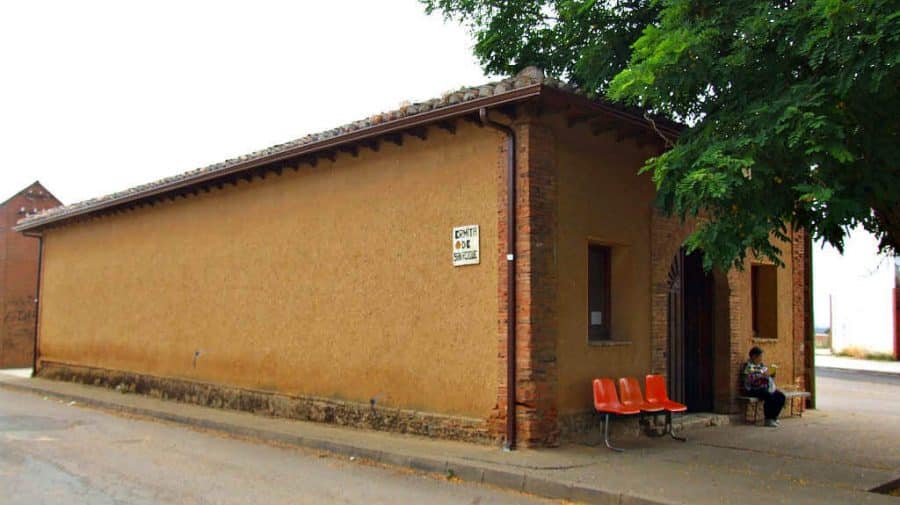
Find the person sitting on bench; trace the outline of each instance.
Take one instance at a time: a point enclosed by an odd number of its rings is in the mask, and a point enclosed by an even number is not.
[[[764,402],[765,427],[775,427],[779,426],[778,418],[786,400],[785,395],[776,389],[772,378],[774,370],[770,372],[769,368],[762,363],[763,350],[755,345],[749,352],[749,360],[742,369],[744,395],[758,398]]]

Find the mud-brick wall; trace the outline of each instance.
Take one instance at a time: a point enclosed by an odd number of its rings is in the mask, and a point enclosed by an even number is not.
[[[748,352],[754,346],[760,347],[764,352],[763,360],[766,364],[778,364],[776,382],[780,388],[790,389],[797,385],[795,381],[796,375],[803,372],[794,364],[797,358],[794,334],[795,324],[802,324],[802,321],[795,321],[795,290],[803,288],[794,284],[794,265],[791,259],[793,252],[791,242],[774,242],[781,251],[786,265],[777,269],[776,278],[777,285],[776,296],[777,330],[773,338],[757,338],[753,337],[752,318],[752,281],[751,268],[753,264],[772,264],[766,260],[750,258],[745,261],[743,270],[731,270],[728,274],[730,293],[731,340],[732,354],[731,358],[734,371],[729,379],[734,384],[733,391],[738,392],[742,365],[749,359]]]
[[[25,236],[13,230],[15,223],[29,212],[59,205],[58,201],[38,183],[34,183],[13,196],[0,206],[0,319],[0,368],[12,368],[31,367],[33,358],[35,322],[35,298],[37,282],[38,260],[38,239]]]
[[[804,287],[802,282],[798,282],[797,275],[803,273],[794,269],[802,269],[802,264],[792,261],[793,247],[791,241],[779,242],[775,243],[781,251],[784,265],[776,270],[776,296],[777,332],[773,338],[752,338],[752,288],[750,266],[755,263],[768,263],[763,261],[750,260],[742,274],[744,281],[742,288],[745,302],[743,309],[746,315],[743,330],[751,336],[749,345],[759,346],[764,352],[763,361],[768,364],[777,364],[776,384],[783,389],[801,385],[798,380],[802,373],[802,361],[797,359],[803,354],[795,344],[795,326],[804,327],[803,312],[795,310],[795,295],[803,295]],[[772,303],[772,299],[765,302]],[[744,361],[748,359],[745,354]]]
[[[559,408],[562,415],[592,411],[591,381],[597,377],[643,376],[651,368],[651,277],[650,227],[654,187],[648,175],[637,175],[644,161],[653,154],[651,147],[639,147],[635,141],[618,139],[615,132],[594,134],[588,125],[581,124],[570,127],[563,118],[550,118],[548,122],[556,138],[556,159],[558,198],[558,221],[556,257],[558,268],[557,310],[558,316],[557,354],[559,375]],[[608,342],[588,342],[588,246],[593,243],[611,247],[612,337]]]
[[[400,146],[385,141],[378,152],[362,149],[356,158],[346,154],[276,176],[91,221],[49,230],[45,236],[44,276],[39,347],[40,360],[223,384],[237,387],[358,402],[487,419],[496,403],[497,351],[497,181],[502,135],[462,124],[454,134],[433,128],[425,141],[410,137]],[[480,224],[481,264],[454,268],[451,259],[451,231],[454,226]]]

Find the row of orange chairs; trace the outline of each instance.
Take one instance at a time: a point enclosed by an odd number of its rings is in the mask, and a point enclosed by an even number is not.
[[[645,380],[646,399],[642,394],[638,379],[633,377],[622,378],[618,379],[619,390],[618,395],[613,380],[606,378],[593,379],[593,394],[595,410],[604,415],[604,442],[609,449],[619,452],[624,450],[612,446],[609,440],[608,431],[610,414],[623,415],[631,415],[648,413],[656,415],[662,413],[666,414],[666,431],[672,438],[682,441],[687,439],[676,436],[673,431],[671,415],[674,412],[685,412],[688,408],[680,403],[670,400],[667,393],[665,378],[661,375],[646,375]]]

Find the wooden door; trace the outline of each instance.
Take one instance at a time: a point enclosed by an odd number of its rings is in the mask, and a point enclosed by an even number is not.
[[[669,393],[671,398],[687,405],[690,411],[711,411],[713,407],[714,336],[713,305],[713,278],[702,269],[702,253],[698,252],[686,255],[682,249],[673,260],[669,275],[669,357]]]

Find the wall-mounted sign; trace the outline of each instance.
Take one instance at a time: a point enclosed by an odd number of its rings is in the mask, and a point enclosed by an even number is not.
[[[469,225],[467,226],[457,227],[453,228],[452,237],[452,254],[454,266],[470,265],[480,263],[479,240],[479,225]]]

